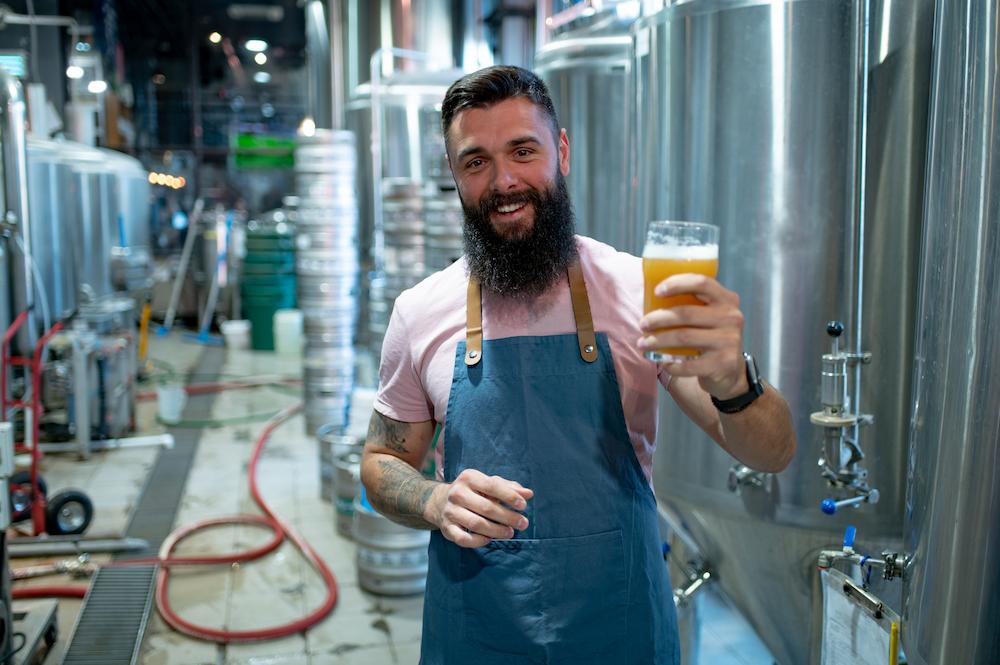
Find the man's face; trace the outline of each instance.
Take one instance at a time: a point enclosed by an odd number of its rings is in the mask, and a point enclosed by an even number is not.
[[[512,298],[529,299],[542,293],[560,279],[567,267],[576,257],[573,214],[564,177],[568,172],[568,141],[563,130],[556,145],[547,118],[531,101],[515,98],[486,109],[469,109],[459,114],[451,125],[449,152],[465,215],[463,233],[465,251],[470,273],[477,277],[485,288]]]
[[[460,112],[453,120],[449,129],[449,159],[463,204],[468,209],[480,206],[487,214],[490,224],[499,237],[511,239],[523,238],[531,232],[538,214],[532,195],[536,198],[554,189],[557,171],[565,177],[569,172],[569,144],[564,130],[560,131],[558,143],[554,140],[549,119],[542,110],[527,98],[512,98],[486,108],[473,108]]]

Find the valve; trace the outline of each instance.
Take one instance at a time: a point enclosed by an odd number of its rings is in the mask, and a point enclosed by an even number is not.
[[[829,515],[833,515],[839,510],[848,507],[857,507],[863,503],[869,503],[873,504],[877,503],[880,497],[879,493],[877,489],[872,489],[867,492],[851,498],[839,500],[831,498],[824,499],[820,504],[820,508],[823,513]]]

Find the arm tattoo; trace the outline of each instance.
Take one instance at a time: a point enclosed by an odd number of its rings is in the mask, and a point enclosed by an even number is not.
[[[405,436],[410,426],[409,424],[391,419],[384,416],[376,411],[370,423],[367,439],[379,445],[383,445],[390,450],[403,454],[408,453]]]
[[[412,528],[429,529],[435,528],[423,518],[423,512],[437,483],[426,479],[412,467],[402,460],[385,456],[376,463],[381,471],[377,491],[369,495],[369,499],[378,510],[395,522]]]

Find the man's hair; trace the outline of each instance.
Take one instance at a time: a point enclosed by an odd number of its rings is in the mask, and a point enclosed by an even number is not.
[[[549,119],[554,138],[558,141],[559,125],[555,109],[547,88],[542,80],[529,70],[513,66],[498,65],[479,70],[463,77],[451,85],[446,94],[442,106],[442,130],[446,144],[448,143],[450,126],[455,117],[462,111],[473,108],[487,108],[503,101],[514,98],[526,98],[540,108]]]

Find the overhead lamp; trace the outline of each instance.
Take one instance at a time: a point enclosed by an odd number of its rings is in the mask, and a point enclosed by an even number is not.
[[[212,32],[208,38],[211,43],[216,44],[220,43],[222,39],[222,35],[218,32]]]
[[[315,122],[311,116],[306,116],[302,121],[298,129],[298,133],[302,136],[307,137],[311,137],[315,135],[316,126]]]
[[[258,83],[263,84],[269,83],[271,79],[270,73],[263,71],[258,71],[253,76],[253,80]]]
[[[265,65],[268,59],[265,53],[261,52],[255,53],[254,59],[255,63],[259,65]]]
[[[71,65],[66,68],[66,75],[68,78],[76,80],[82,78],[84,75],[84,71],[82,67],[75,65]]]
[[[267,50],[268,46],[267,42],[263,40],[259,39],[250,39],[245,42],[245,47],[248,51],[255,52],[262,52]]]
[[[108,86],[106,82],[102,80],[98,79],[89,82],[87,86],[88,91],[94,94],[100,94],[106,91]]]

